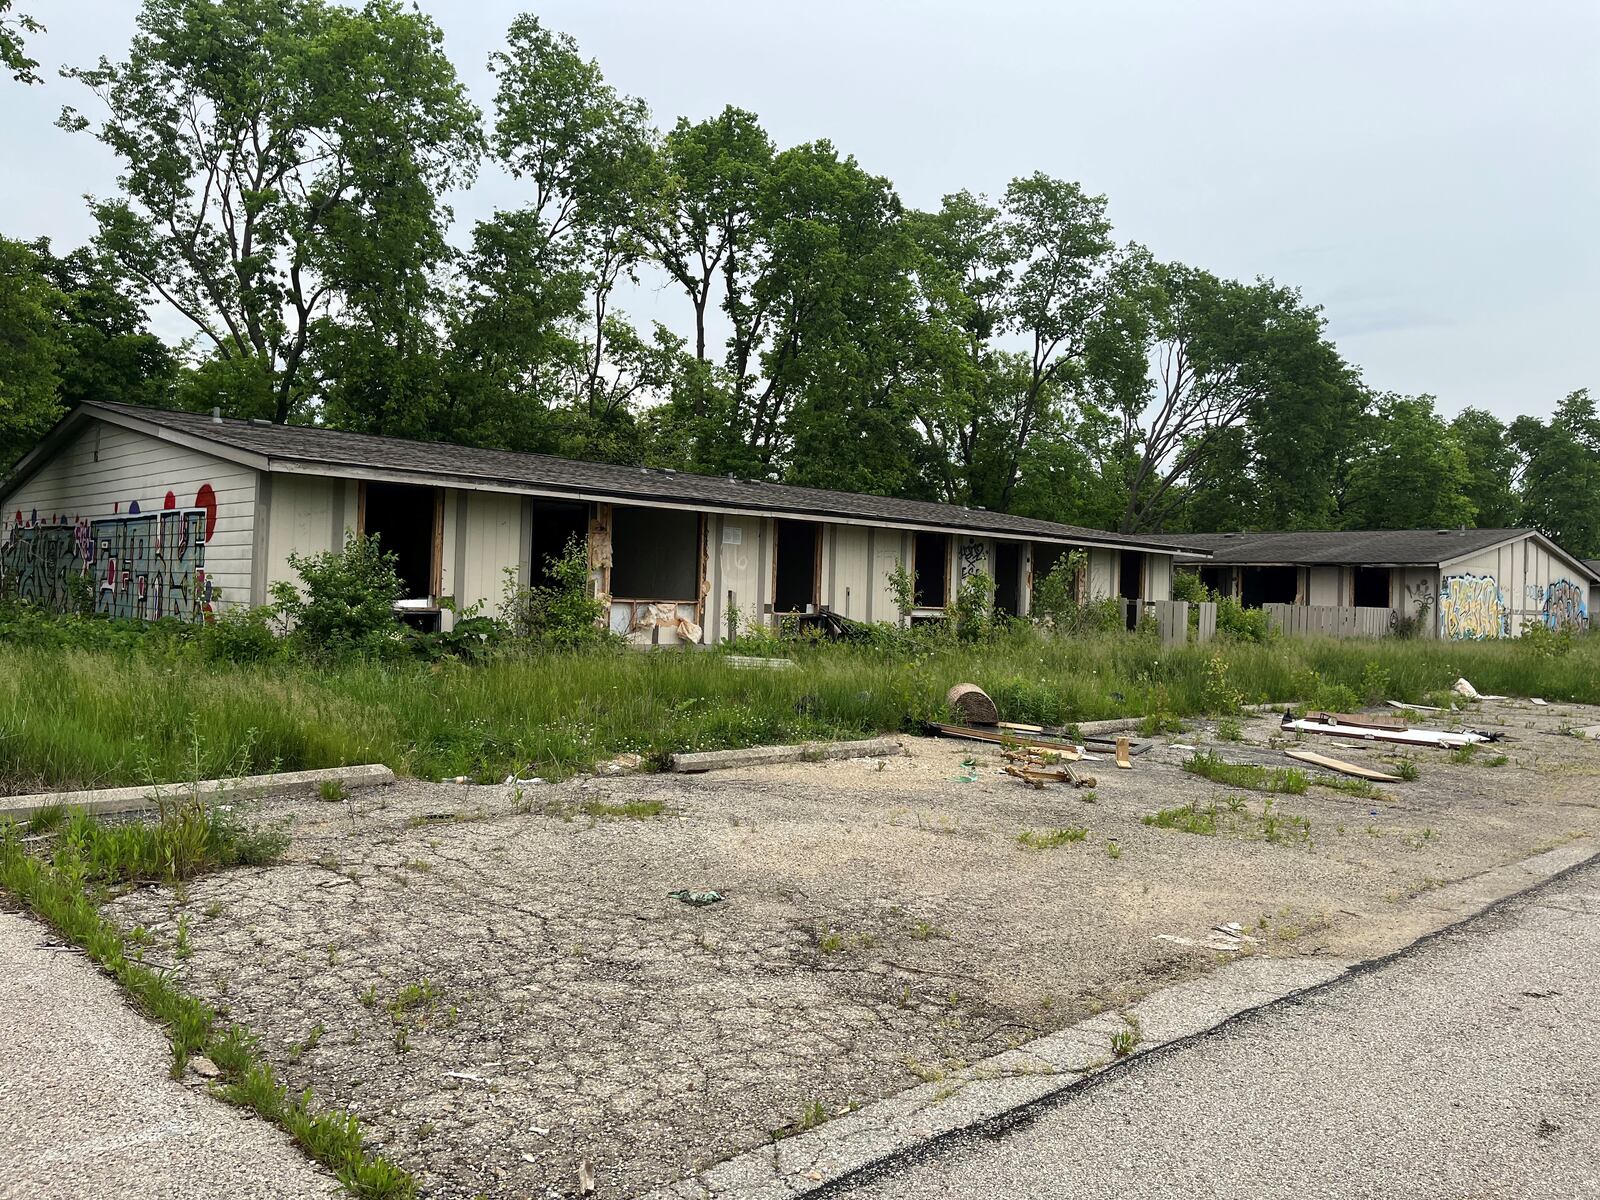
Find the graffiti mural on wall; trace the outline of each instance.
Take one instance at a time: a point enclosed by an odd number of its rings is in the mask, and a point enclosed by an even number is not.
[[[1581,585],[1566,579],[1561,579],[1553,582],[1543,590],[1542,605],[1542,617],[1547,627],[1554,631],[1566,628],[1580,630],[1586,627],[1588,618],[1586,595]]]
[[[167,617],[199,621],[212,611],[215,592],[205,568],[205,545],[216,529],[216,498],[209,483],[201,488],[193,507],[178,509],[173,493],[167,492],[164,509],[142,513],[135,501],[126,513],[88,520],[61,516],[42,520],[36,511],[27,520],[18,512],[0,548],[0,588],[19,597],[63,611],[74,602],[74,577],[88,579],[96,612],[107,616],[152,620]]]
[[[1441,637],[1454,639],[1489,639],[1509,636],[1507,607],[1494,575],[1469,575],[1446,576],[1441,582],[1438,599]]]

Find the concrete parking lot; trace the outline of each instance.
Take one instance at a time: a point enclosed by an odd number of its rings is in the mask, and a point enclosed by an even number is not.
[[[185,985],[260,1033],[285,1078],[357,1113],[383,1151],[420,1175],[427,1195],[512,1197],[575,1190],[581,1161],[594,1163],[599,1195],[632,1196],[859,1106],[1247,954],[1362,958],[1394,948],[1454,917],[1433,901],[1445,884],[1590,834],[1600,749],[1565,732],[1600,720],[1594,710],[1507,702],[1483,705],[1470,719],[1514,738],[1463,763],[1440,751],[1414,751],[1419,777],[1365,799],[1320,787],[1270,798],[1185,774],[1186,745],[1209,746],[1225,759],[1286,766],[1274,716],[1245,720],[1242,741],[1218,741],[1213,725],[1167,736],[1129,772],[1096,762],[1093,794],[1056,785],[1039,792],[1005,775],[988,747],[909,738],[905,757],[779,766],[690,777],[635,775],[514,788],[409,782],[331,803],[312,796],[262,802],[254,818],[290,821],[294,838],[285,864],[200,878],[183,891],[143,887],[112,902],[117,919],[145,930],[147,958],[170,964]],[[1145,824],[1145,816],[1192,802],[1217,811],[1215,835]],[[695,907],[668,896],[677,889],[720,891],[723,901]],[[1314,747],[1383,766],[1381,749]],[[1232,921],[1244,936],[1219,940],[1213,927]]]

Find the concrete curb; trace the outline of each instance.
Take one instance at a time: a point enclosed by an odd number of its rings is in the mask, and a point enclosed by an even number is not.
[[[878,1174],[898,1160],[967,1133],[996,1134],[1070,1092],[1099,1083],[1139,1059],[1213,1033],[1248,1014],[1315,991],[1404,956],[1451,929],[1600,857],[1590,844],[1573,843],[1488,871],[1430,893],[1428,907],[1451,919],[1398,950],[1367,960],[1243,958],[1195,979],[1155,992],[1123,1012],[1108,1012],[980,1062],[937,1083],[925,1084],[829,1120],[816,1128],[736,1156],[695,1175],[650,1191],[642,1200],[779,1200],[828,1195]],[[1113,1058],[1112,1035],[1137,1028],[1140,1048],[1127,1058]]]
[[[361,765],[203,781],[196,785],[185,783],[0,797],[0,817],[27,818],[40,809],[61,805],[83,809],[90,814],[103,815],[137,812],[156,807],[157,795],[169,797],[197,796],[205,800],[233,795],[242,798],[260,798],[282,795],[317,786],[326,781],[336,781],[350,788],[393,784],[396,778],[390,768],[381,764]]]
[[[671,769],[678,773],[698,773],[720,769],[845,758],[894,756],[906,753],[902,743],[892,737],[848,742],[809,742],[796,745],[757,747],[716,751],[681,753],[672,756]]]

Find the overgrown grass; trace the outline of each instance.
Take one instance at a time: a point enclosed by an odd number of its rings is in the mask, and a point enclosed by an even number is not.
[[[1023,631],[978,646],[939,645],[914,656],[852,646],[784,647],[800,669],[768,672],[737,671],[717,653],[596,651],[509,657],[483,663],[359,664],[321,668],[284,662],[242,665],[206,661],[158,639],[93,649],[11,644],[0,647],[0,791],[119,785],[193,775],[191,728],[208,751],[200,775],[383,762],[415,776],[502,779],[513,770],[555,779],[617,754],[634,751],[655,762],[672,752],[881,733],[946,716],[944,696],[952,682],[970,681],[986,688],[1009,720],[1055,725],[1126,715],[1198,716],[1215,708],[1215,661],[1225,662],[1230,686],[1247,702],[1298,701],[1336,684],[1366,694],[1381,675],[1388,697],[1419,702],[1465,674],[1482,691],[1600,703],[1600,638],[1581,640],[1563,657],[1540,657],[1519,644],[1294,639],[1163,649],[1146,639],[1119,635],[1055,640]]]
[[[260,1054],[258,1039],[244,1027],[223,1020],[215,1010],[179,988],[170,974],[145,965],[116,924],[102,916],[87,887],[92,880],[133,877],[111,850],[132,844],[107,838],[114,830],[90,831],[93,820],[76,811],[69,816],[53,857],[48,861],[27,852],[11,824],[0,826],[0,886],[79,948],[124,989],[136,1007],[165,1030],[171,1044],[173,1077],[181,1075],[192,1055],[205,1054],[223,1073],[217,1093],[279,1125],[313,1158],[331,1169],[350,1193],[362,1200],[406,1200],[415,1195],[415,1181],[404,1170],[365,1151],[357,1119],[346,1112],[319,1108],[310,1089],[294,1096]],[[141,870],[161,857],[146,854],[150,845],[176,846],[185,839],[175,834],[166,839],[141,844],[129,862]],[[102,853],[92,861],[82,856],[85,848],[98,846]],[[180,880],[175,868],[159,878]]]
[[[1274,793],[1303,794],[1311,783],[1306,773],[1293,768],[1227,763],[1209,751],[1200,751],[1192,755],[1182,763],[1182,770],[1227,786]]]

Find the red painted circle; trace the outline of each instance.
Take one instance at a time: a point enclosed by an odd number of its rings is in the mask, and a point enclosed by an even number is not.
[[[205,539],[208,543],[213,535],[217,518],[217,499],[214,489],[211,484],[207,483],[201,485],[196,495],[195,502],[195,507],[204,509],[206,514]]]

